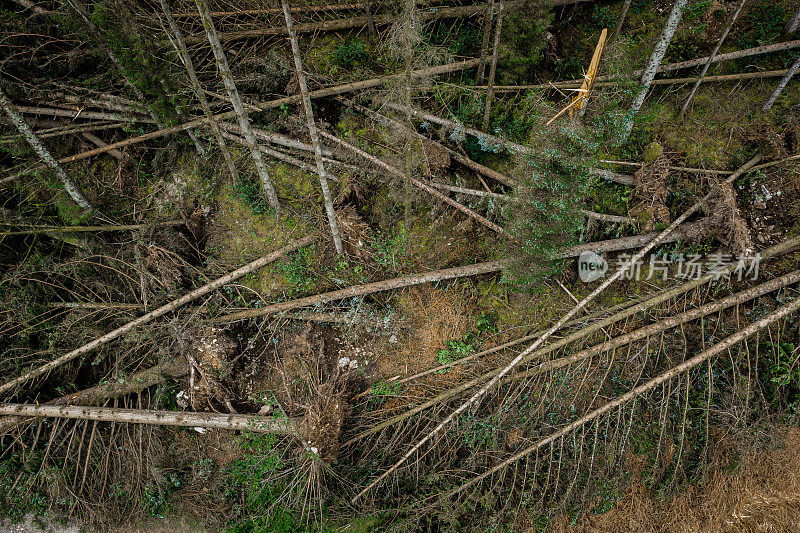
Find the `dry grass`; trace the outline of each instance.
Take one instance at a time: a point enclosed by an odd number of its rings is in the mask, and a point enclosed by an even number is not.
[[[612,510],[602,515],[588,516],[576,526],[570,528],[564,519],[553,529],[560,532],[573,531],[592,533],[628,531],[633,532],[703,533],[708,532],[800,532],[800,454],[796,453],[800,445],[800,428],[786,428],[779,431],[780,444],[773,450],[758,452],[744,460],[738,472],[731,474],[722,466],[713,469],[706,483],[691,486],[670,501],[661,501],[640,484],[634,485]]]

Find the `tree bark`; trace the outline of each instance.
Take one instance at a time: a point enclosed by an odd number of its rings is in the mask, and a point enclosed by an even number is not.
[[[337,254],[343,254],[343,249],[338,224],[331,196],[326,172],[323,161],[323,156],[305,76],[303,69],[299,46],[294,29],[288,0],[282,0],[282,6],[294,62],[296,74],[300,89],[306,121],[314,152],[319,179],[323,195],[328,220],[335,247]]]
[[[696,81],[682,107],[679,113],[678,119],[683,118],[691,101],[703,80],[703,79],[722,45],[745,4],[746,0],[740,0],[736,10],[730,19],[723,32],[703,67]]]
[[[93,144],[99,147],[104,147],[108,145],[103,140],[89,132],[82,132],[81,135],[87,140]],[[115,158],[120,161],[125,161],[125,154],[117,149],[112,149],[106,152]]]
[[[156,122],[153,119],[142,116],[137,116],[123,115],[115,113],[108,113],[93,111],[75,111],[63,109],[29,106],[15,106],[19,113],[33,115],[44,115],[70,118],[71,120],[84,119],[103,121],[132,122],[138,122],[151,124]]]
[[[800,8],[795,12],[792,18],[787,24],[783,32],[787,35],[794,33],[800,26]]]
[[[687,4],[687,0],[675,0],[674,4],[646,66],[645,66],[640,83],[641,87],[633,101],[620,135],[619,144],[626,142],[631,133],[634,123],[634,118],[641,108],[643,104],[652,82],[681,19],[683,10]]]
[[[195,94],[200,102],[201,107],[219,147],[233,183],[238,181],[239,175],[231,155],[221,134],[220,128],[211,109],[195,70],[193,62],[186,46],[181,32],[173,18],[167,0],[159,0],[163,12],[168,24],[169,29],[165,28],[165,31],[171,31],[172,35],[170,39],[178,55],[186,70]]]
[[[765,112],[769,111],[785,87],[800,67],[800,55],[798,57],[783,77],[774,91],[762,107],[762,111]]]
[[[252,157],[259,175],[262,187],[266,194],[270,207],[277,213],[280,207],[277,195],[258,147],[247,116],[230,70],[225,53],[214,26],[206,0],[195,0],[209,42],[216,60],[219,72],[222,78],[232,105],[245,138],[249,144]]]
[[[88,420],[184,427],[196,427],[248,431],[263,433],[281,433],[297,435],[295,421],[288,419],[280,419],[255,415],[225,414],[202,412],[190,412],[94,407],[2,403],[0,407],[0,414],[17,416],[62,418]]]
[[[619,35],[622,27],[623,27],[626,17],[632,2],[632,0],[625,0],[617,23],[614,29],[611,37],[609,43],[615,41]]]
[[[503,21],[504,0],[499,0],[498,15],[495,31],[493,51],[489,77],[485,100],[485,107],[482,124],[482,130],[487,131],[489,127],[489,122],[494,92],[494,82],[496,74],[497,65]]]
[[[36,136],[20,114],[17,112],[5,93],[2,86],[0,86],[0,106],[7,115],[17,129],[45,163],[54,173],[61,182],[64,188],[71,198],[82,208],[91,213],[95,211],[94,207],[78,185],[69,177],[65,170],[61,165],[50,153]]]
[[[166,378],[176,378],[185,375],[188,371],[186,361],[182,358],[174,358],[150,368],[137,372],[119,380],[112,380],[103,384],[63,396],[47,402],[45,405],[68,405],[99,406],[107,400],[131,394],[136,394],[149,387],[158,384]],[[19,417],[7,417],[0,418],[0,435],[30,419]]]
[[[110,332],[35,369],[29,371],[20,376],[0,385],[0,393],[5,393],[17,386],[30,380],[45,374],[56,368],[109,342],[127,333],[132,330],[172,311],[200,297],[210,293],[235,280],[249,273],[259,269],[291,252],[304,247],[316,240],[316,236],[306,236],[268,255],[254,261],[161,307]]]
[[[360,285],[285,302],[273,304],[258,308],[222,316],[211,320],[216,323],[228,323],[251,318],[258,317],[338,300],[349,298],[426,283],[436,282],[451,279],[497,272],[502,269],[502,263],[498,261],[490,261],[482,263],[434,271],[421,274],[416,274]]]
[[[686,361],[596,409],[531,446],[517,453],[449,493],[448,497],[460,492],[558,439],[615,408],[632,400],[661,384],[695,367],[709,359],[727,350],[776,322],[800,310],[800,298],[792,302],[763,318],[751,324],[717,344]]]
[[[477,81],[478,84],[484,83],[483,82],[485,75],[486,60],[488,51],[489,41],[491,34],[492,23],[494,11],[495,0],[489,0],[484,17],[483,26],[483,32],[480,53],[480,63],[478,68]]]

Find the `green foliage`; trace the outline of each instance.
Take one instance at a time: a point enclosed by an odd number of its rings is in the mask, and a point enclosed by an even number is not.
[[[761,0],[751,5],[749,10],[744,18],[744,24],[749,27],[748,31],[739,33],[738,38],[738,43],[742,48],[760,46],[775,42],[780,36],[786,20],[786,11],[783,4],[769,0]]]
[[[690,2],[685,8],[683,12],[683,18],[685,22],[693,23],[699,20],[707,14],[711,4],[711,0],[702,0],[692,3]]]
[[[303,294],[313,292],[315,285],[315,280],[312,270],[316,255],[316,245],[312,244],[307,247],[299,250],[288,259],[274,267],[277,271],[281,273],[289,287],[288,294]]]
[[[501,68],[503,75],[503,82],[513,83],[522,82],[533,78],[546,43],[543,37],[544,32],[554,19],[554,11],[550,9],[547,2],[536,0],[524,0],[509,10],[504,19],[501,51],[502,55]]]
[[[435,30],[430,33],[430,44],[437,46],[444,46],[451,54],[459,56],[475,56],[480,52],[481,38],[480,32],[465,19],[458,19],[453,25],[449,22],[436,24]]]
[[[446,341],[446,347],[438,351],[436,358],[440,365],[444,365],[463,358],[477,352],[481,345],[481,336],[486,333],[493,333],[497,332],[497,315],[493,313],[483,313],[477,317],[476,322],[475,330],[464,333],[461,339],[457,339]],[[448,370],[440,370],[439,373],[446,373]]]
[[[262,195],[261,190],[257,183],[251,179],[240,175],[238,181],[234,184],[232,192],[234,197],[242,201],[251,209],[254,214],[261,215],[269,214],[271,210],[267,201]]]
[[[382,380],[373,384],[369,390],[369,395],[368,402],[379,405],[385,402],[388,398],[398,396],[401,391],[401,384],[396,383],[386,380]]]
[[[594,24],[599,28],[609,28],[615,23],[615,17],[611,10],[610,6],[600,6],[594,3],[591,19]]]
[[[409,245],[410,239],[408,232],[404,226],[399,226],[397,230],[392,234],[381,232],[373,232],[367,244],[373,255],[374,260],[383,266],[396,272],[402,271],[405,262],[409,259],[410,253],[410,249]]]
[[[24,461],[18,453],[11,453],[0,459],[0,501],[4,503],[0,507],[0,518],[7,518],[14,522],[20,521],[29,513],[40,516],[46,513],[50,507],[47,492],[36,483],[42,459],[42,452],[38,452]]]
[[[350,68],[363,64],[369,57],[369,53],[361,40],[349,36],[343,43],[334,50],[333,57],[333,62],[341,68]]]

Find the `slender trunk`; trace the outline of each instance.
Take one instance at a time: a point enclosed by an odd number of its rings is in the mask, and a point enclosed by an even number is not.
[[[38,14],[44,14],[48,13],[47,11],[30,0],[12,0],[21,6],[26,9],[30,9],[33,13]]]
[[[282,6],[294,60],[295,68],[305,112],[306,121],[313,147],[328,220],[336,251],[339,255],[343,253],[343,249],[337,220],[327,178],[327,174],[324,166],[322,150],[315,121],[310,97],[303,68],[299,46],[293,27],[291,14],[288,0],[282,0]]]
[[[632,2],[632,0],[625,0],[617,23],[614,29],[611,37],[609,43],[615,41],[619,35],[623,26],[628,12]]]
[[[781,80],[775,90],[762,107],[763,112],[769,111],[785,87],[800,67],[800,55],[798,57]]]
[[[368,29],[370,33],[374,36],[378,35],[377,31],[372,14],[371,9],[371,0],[365,0],[364,7],[367,20]]]
[[[676,0],[646,66],[640,82],[641,88],[633,101],[620,135],[619,144],[626,142],[632,131],[634,123],[634,118],[641,108],[654,78],[668,47],[681,19],[683,10],[687,4],[687,0]]]
[[[441,281],[451,279],[497,272],[502,269],[502,261],[490,261],[482,263],[404,276],[387,280],[360,285],[285,302],[273,304],[258,308],[222,316],[211,320],[217,323],[227,323],[291,310],[303,307],[313,306],[328,302],[421,284]]]
[[[109,145],[98,137],[88,132],[82,132],[81,135],[87,140],[93,144],[99,147],[105,147]],[[110,149],[107,153],[115,158],[120,161],[125,161],[125,154],[119,150],[115,149]]]
[[[159,0],[163,12],[172,34],[170,39],[186,70],[195,93],[222,154],[233,183],[238,182],[239,176],[231,155],[221,134],[219,125],[214,116],[197,75],[193,62],[186,46],[181,32],[172,16],[167,0]]]
[[[292,419],[282,419],[253,415],[225,414],[202,412],[190,412],[114,408],[104,407],[69,406],[23,404],[1,403],[0,414],[16,416],[64,418],[73,419],[186,427],[198,427],[271,433],[298,434]]]
[[[68,176],[65,170],[61,165],[50,153],[37,137],[22,117],[15,109],[3,90],[2,86],[0,86],[0,106],[14,125],[44,162],[54,173],[61,182],[69,196],[81,207],[90,212],[94,212],[94,207],[77,184]]]
[[[477,83],[482,84],[485,76],[486,58],[488,51],[489,42],[491,31],[495,0],[489,0],[483,22],[483,33],[480,52],[480,63],[478,68]]]
[[[267,196],[270,206],[275,212],[279,211],[279,201],[273,184],[268,174],[267,169],[257,145],[256,140],[250,126],[249,120],[245,111],[226,58],[224,50],[219,39],[211,17],[209,8],[205,0],[195,0],[204,27],[215,57],[217,65],[244,136],[250,146],[250,151],[261,181],[262,186]]]
[[[317,239],[313,236],[307,236],[248,264],[167,304],[112,331],[35,369],[29,371],[20,376],[0,385],[0,393],[5,393],[19,385],[44,374],[82,355],[89,353],[95,349],[127,333],[132,330],[172,311],[198,298],[210,293],[239,278],[261,268],[291,252],[306,246]]]
[[[486,95],[485,107],[482,125],[482,130],[487,131],[489,127],[489,122],[494,92],[494,84],[496,73],[500,42],[502,32],[503,20],[504,1],[500,0],[498,10],[498,17],[495,29],[493,53]]]
[[[697,79],[681,109],[678,118],[683,118],[704,77],[731,29],[734,23],[738,17],[746,1],[747,0],[740,0],[736,10],[730,19],[723,32],[703,67]]]
[[[406,134],[404,146],[404,162],[405,166],[403,178],[404,186],[404,225],[406,230],[410,229],[412,210],[412,192],[413,152],[412,137]],[[405,59],[404,80],[404,103],[407,108],[411,107],[412,99],[412,78],[411,74],[414,52],[411,45],[412,39],[408,38],[404,51]],[[416,16],[416,0],[406,0],[404,13],[405,23],[408,27],[406,31],[410,32],[418,32]],[[406,112],[406,127],[412,128],[411,114]]]
[[[72,120],[83,119],[102,121],[123,121],[147,123],[155,123],[155,121],[140,115],[132,117],[115,113],[109,113],[93,111],[85,111],[81,110],[75,111],[65,109],[61,109],[32,106],[17,106],[17,110],[21,113],[35,115],[43,115],[61,117],[66,117]]]

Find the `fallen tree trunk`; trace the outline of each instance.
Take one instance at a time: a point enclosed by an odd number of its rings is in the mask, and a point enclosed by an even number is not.
[[[725,351],[776,322],[800,310],[800,299],[797,299],[763,318],[751,324],[717,344],[686,361],[596,409],[561,429],[540,440],[531,446],[517,453],[449,493],[448,497],[456,494],[499,471],[563,436],[619,406],[632,400],[661,384],[699,365],[712,357]]]
[[[63,109],[41,107],[25,106],[14,106],[22,114],[53,116],[66,117],[72,120],[76,120],[80,118],[94,120],[125,122],[156,123],[153,119],[143,116],[133,116],[114,113],[108,113],[92,111],[75,111]]]
[[[222,316],[210,321],[217,323],[227,323],[276,313],[313,305],[390,290],[426,283],[436,282],[451,279],[497,272],[502,269],[502,263],[498,261],[491,261],[482,263],[434,271],[421,274],[416,274],[365,284],[289,301],[273,304],[258,308]]]
[[[115,380],[48,401],[43,405],[69,405],[98,406],[110,399],[118,398],[130,394],[136,394],[149,387],[158,384],[166,378],[176,378],[185,375],[188,371],[186,361],[181,358],[175,358],[158,365],[130,375],[119,381]],[[19,417],[2,417],[0,421],[0,434],[4,433],[30,419]]]
[[[62,418],[88,420],[184,427],[197,427],[249,431],[261,433],[283,433],[293,435],[297,434],[295,422],[290,419],[280,419],[255,415],[227,414],[200,412],[181,412],[161,410],[151,410],[74,406],[40,405],[4,403],[0,405],[0,414],[17,416]]]
[[[170,221],[161,223],[151,224],[118,225],[96,226],[40,226],[8,232],[0,232],[0,236],[26,235],[35,234],[62,233],[96,232],[117,231],[129,231],[152,227],[176,226],[185,224],[185,221]]]
[[[698,279],[686,282],[678,286],[661,292],[640,302],[634,302],[622,310],[610,316],[562,338],[545,347],[533,352],[523,359],[520,363],[527,363],[544,356],[632,316],[670,300],[717,279],[717,275],[724,276],[734,272],[736,265],[732,264],[716,274],[708,274]],[[345,442],[342,446],[347,446],[353,443],[410,417],[417,413],[448,400],[490,379],[498,373],[500,369],[494,369],[468,382],[446,391],[434,398],[408,411],[383,422],[357,435]],[[516,339],[505,344],[429,370],[424,373],[434,372],[481,356],[493,353],[539,337],[542,331]],[[793,237],[762,252],[762,260],[781,256],[800,245],[800,237]],[[576,319],[565,324],[575,323]]]
[[[88,132],[82,132],[81,136],[96,146],[103,147],[107,146],[108,144],[98,137]],[[125,161],[125,154],[119,150],[115,149],[110,149],[107,153],[115,158],[119,161]]]
[[[19,385],[44,374],[121,336],[132,330],[174,310],[202,296],[210,293],[235,280],[249,273],[259,269],[291,252],[307,246],[316,240],[317,236],[306,236],[268,255],[254,261],[161,307],[110,332],[37,368],[24,373],[20,376],[0,385],[0,393],[5,393]]]
[[[107,152],[112,149],[124,147],[169,135],[206,124],[208,119],[203,117],[175,126],[165,128],[110,144],[106,147],[87,151],[60,159],[59,163],[68,163],[84,159]],[[311,91],[309,95],[312,98],[321,98],[380,86],[401,75],[392,75]],[[417,70],[411,73],[413,77],[422,77],[433,76],[465,70],[477,66],[480,60],[473,59],[464,61]],[[284,104],[290,104],[299,103],[301,95],[293,95],[266,102],[258,103],[257,108],[262,111],[277,108]],[[235,111],[231,111],[217,115],[213,118],[219,121],[237,116]]]

